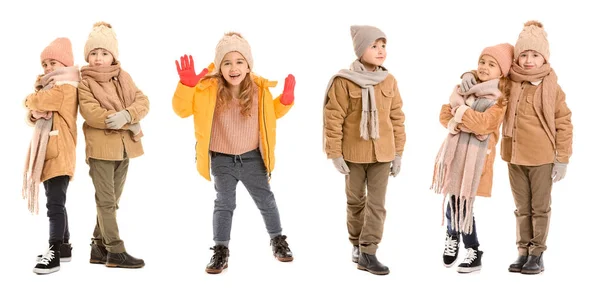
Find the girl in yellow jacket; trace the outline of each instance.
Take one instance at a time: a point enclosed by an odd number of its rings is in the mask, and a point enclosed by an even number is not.
[[[205,271],[212,274],[220,273],[228,266],[229,244],[233,212],[236,206],[236,188],[238,181],[242,182],[259,208],[270,236],[273,254],[280,261],[287,262],[293,260],[293,256],[282,232],[279,213],[274,196],[270,188],[269,181],[275,162],[274,151],[276,138],[275,126],[276,120],[286,114],[293,105],[295,80],[291,74],[286,78],[283,94],[274,100],[268,88],[276,86],[276,82],[271,82],[252,73],[253,60],[249,43],[238,33],[226,33],[217,45],[214,62],[198,76],[195,72],[193,58],[186,55],[181,58],[181,64],[176,61],[180,81],[173,96],[173,109],[182,119],[194,114],[196,141],[196,155],[197,169],[201,176],[210,181],[210,170],[215,181],[216,197],[213,216],[213,237],[215,244],[211,249],[214,253]]]
[[[89,65],[81,68],[82,81],[79,85],[78,96],[80,104],[80,112],[85,121],[83,127],[86,145],[86,161],[90,169],[89,173],[95,188],[95,196],[97,215],[96,225],[93,232],[90,257],[90,263],[104,264],[108,267],[141,268],[145,265],[144,261],[128,254],[120,237],[116,214],[128,171],[129,159],[138,157],[143,154],[140,122],[149,112],[149,99],[137,88],[130,75],[122,69],[118,57],[118,48],[116,36],[110,24],[100,22],[95,24],[87,39],[84,49],[84,56]]]
[[[29,211],[38,214],[38,195],[39,183],[43,183],[46,193],[47,201],[46,205],[49,222],[49,249],[42,255],[38,256],[38,262],[33,271],[38,274],[46,274],[55,272],[60,269],[60,261],[71,261],[71,250],[67,211],[65,206],[67,189],[70,181],[74,175],[77,133],[76,125],[77,113],[77,87],[80,80],[79,70],[74,65],[71,41],[67,38],[57,38],[42,51],[40,59],[44,74],[38,77],[35,86],[37,91],[26,98],[25,105],[29,111],[27,119],[35,128],[27,157],[24,176],[23,195],[28,201]]]

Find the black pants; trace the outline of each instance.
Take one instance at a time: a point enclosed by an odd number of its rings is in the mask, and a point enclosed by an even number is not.
[[[468,234],[460,232],[457,230],[453,229],[451,221],[451,210],[458,211],[458,210],[454,209],[456,200],[455,196],[451,196],[448,202],[446,213],[447,223],[447,231],[449,235],[456,236],[461,235],[463,240],[464,246],[466,248],[478,248],[480,244],[479,245],[477,234],[475,221],[475,217],[473,217],[473,226],[472,233]],[[460,208],[460,201],[458,201],[458,208]]]
[[[49,243],[52,244],[56,242],[68,243],[70,236],[68,225],[68,219],[65,205],[66,201],[66,194],[70,178],[69,176],[58,176],[44,181],[44,187],[46,191],[47,203],[46,202],[47,211],[47,215],[49,219]]]

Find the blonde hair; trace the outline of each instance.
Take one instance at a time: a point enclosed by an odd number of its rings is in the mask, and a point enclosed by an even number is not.
[[[252,79],[251,73],[248,73],[240,84],[240,93],[238,97],[239,103],[241,107],[240,114],[246,117],[250,117],[253,100],[257,94],[258,88]],[[227,86],[227,82],[219,70],[219,73],[206,75],[204,79],[217,79],[218,83],[216,108],[219,112],[227,108],[234,99],[231,89]]]

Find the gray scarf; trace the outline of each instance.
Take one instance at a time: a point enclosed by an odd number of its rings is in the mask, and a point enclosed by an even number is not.
[[[366,71],[365,66],[358,60],[356,60],[351,64],[350,69],[343,69],[333,76],[330,80],[325,93],[324,108],[328,101],[328,93],[335,77],[342,77],[358,85],[362,90],[362,112],[360,126],[360,135],[364,140],[375,139],[379,139],[379,134],[378,113],[375,98],[374,86],[378,84],[387,78],[388,72],[384,67],[380,67],[374,72]]]

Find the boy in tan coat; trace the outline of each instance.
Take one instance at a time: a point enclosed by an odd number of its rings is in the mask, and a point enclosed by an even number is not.
[[[566,103],[565,94],[557,82],[557,77],[549,62],[549,44],[542,24],[536,21],[528,21],[524,26],[514,47],[515,61],[511,68],[510,77],[513,82],[506,114],[504,118],[501,145],[501,158],[508,163],[510,182],[516,207],[515,214],[516,218],[518,259],[508,267],[510,272],[520,272],[524,274],[536,274],[544,271],[542,255],[545,250],[549,226],[552,184],[559,181],[565,177],[567,165],[572,152],[572,133],[571,112]]]
[[[375,254],[382,237],[386,213],[385,204],[385,196],[389,176],[395,176],[400,172],[401,160],[405,142],[404,115],[402,108],[402,102],[395,78],[382,65],[387,56],[386,47],[387,38],[380,29],[370,26],[351,26],[351,34],[357,59],[351,65],[350,70],[341,70],[330,80],[324,102],[324,149],[328,158],[332,160],[336,169],[345,176],[347,200],[347,223],[349,239],[353,246],[352,261],[358,264],[358,269],[381,275],[389,274],[388,267],[379,262]]]

